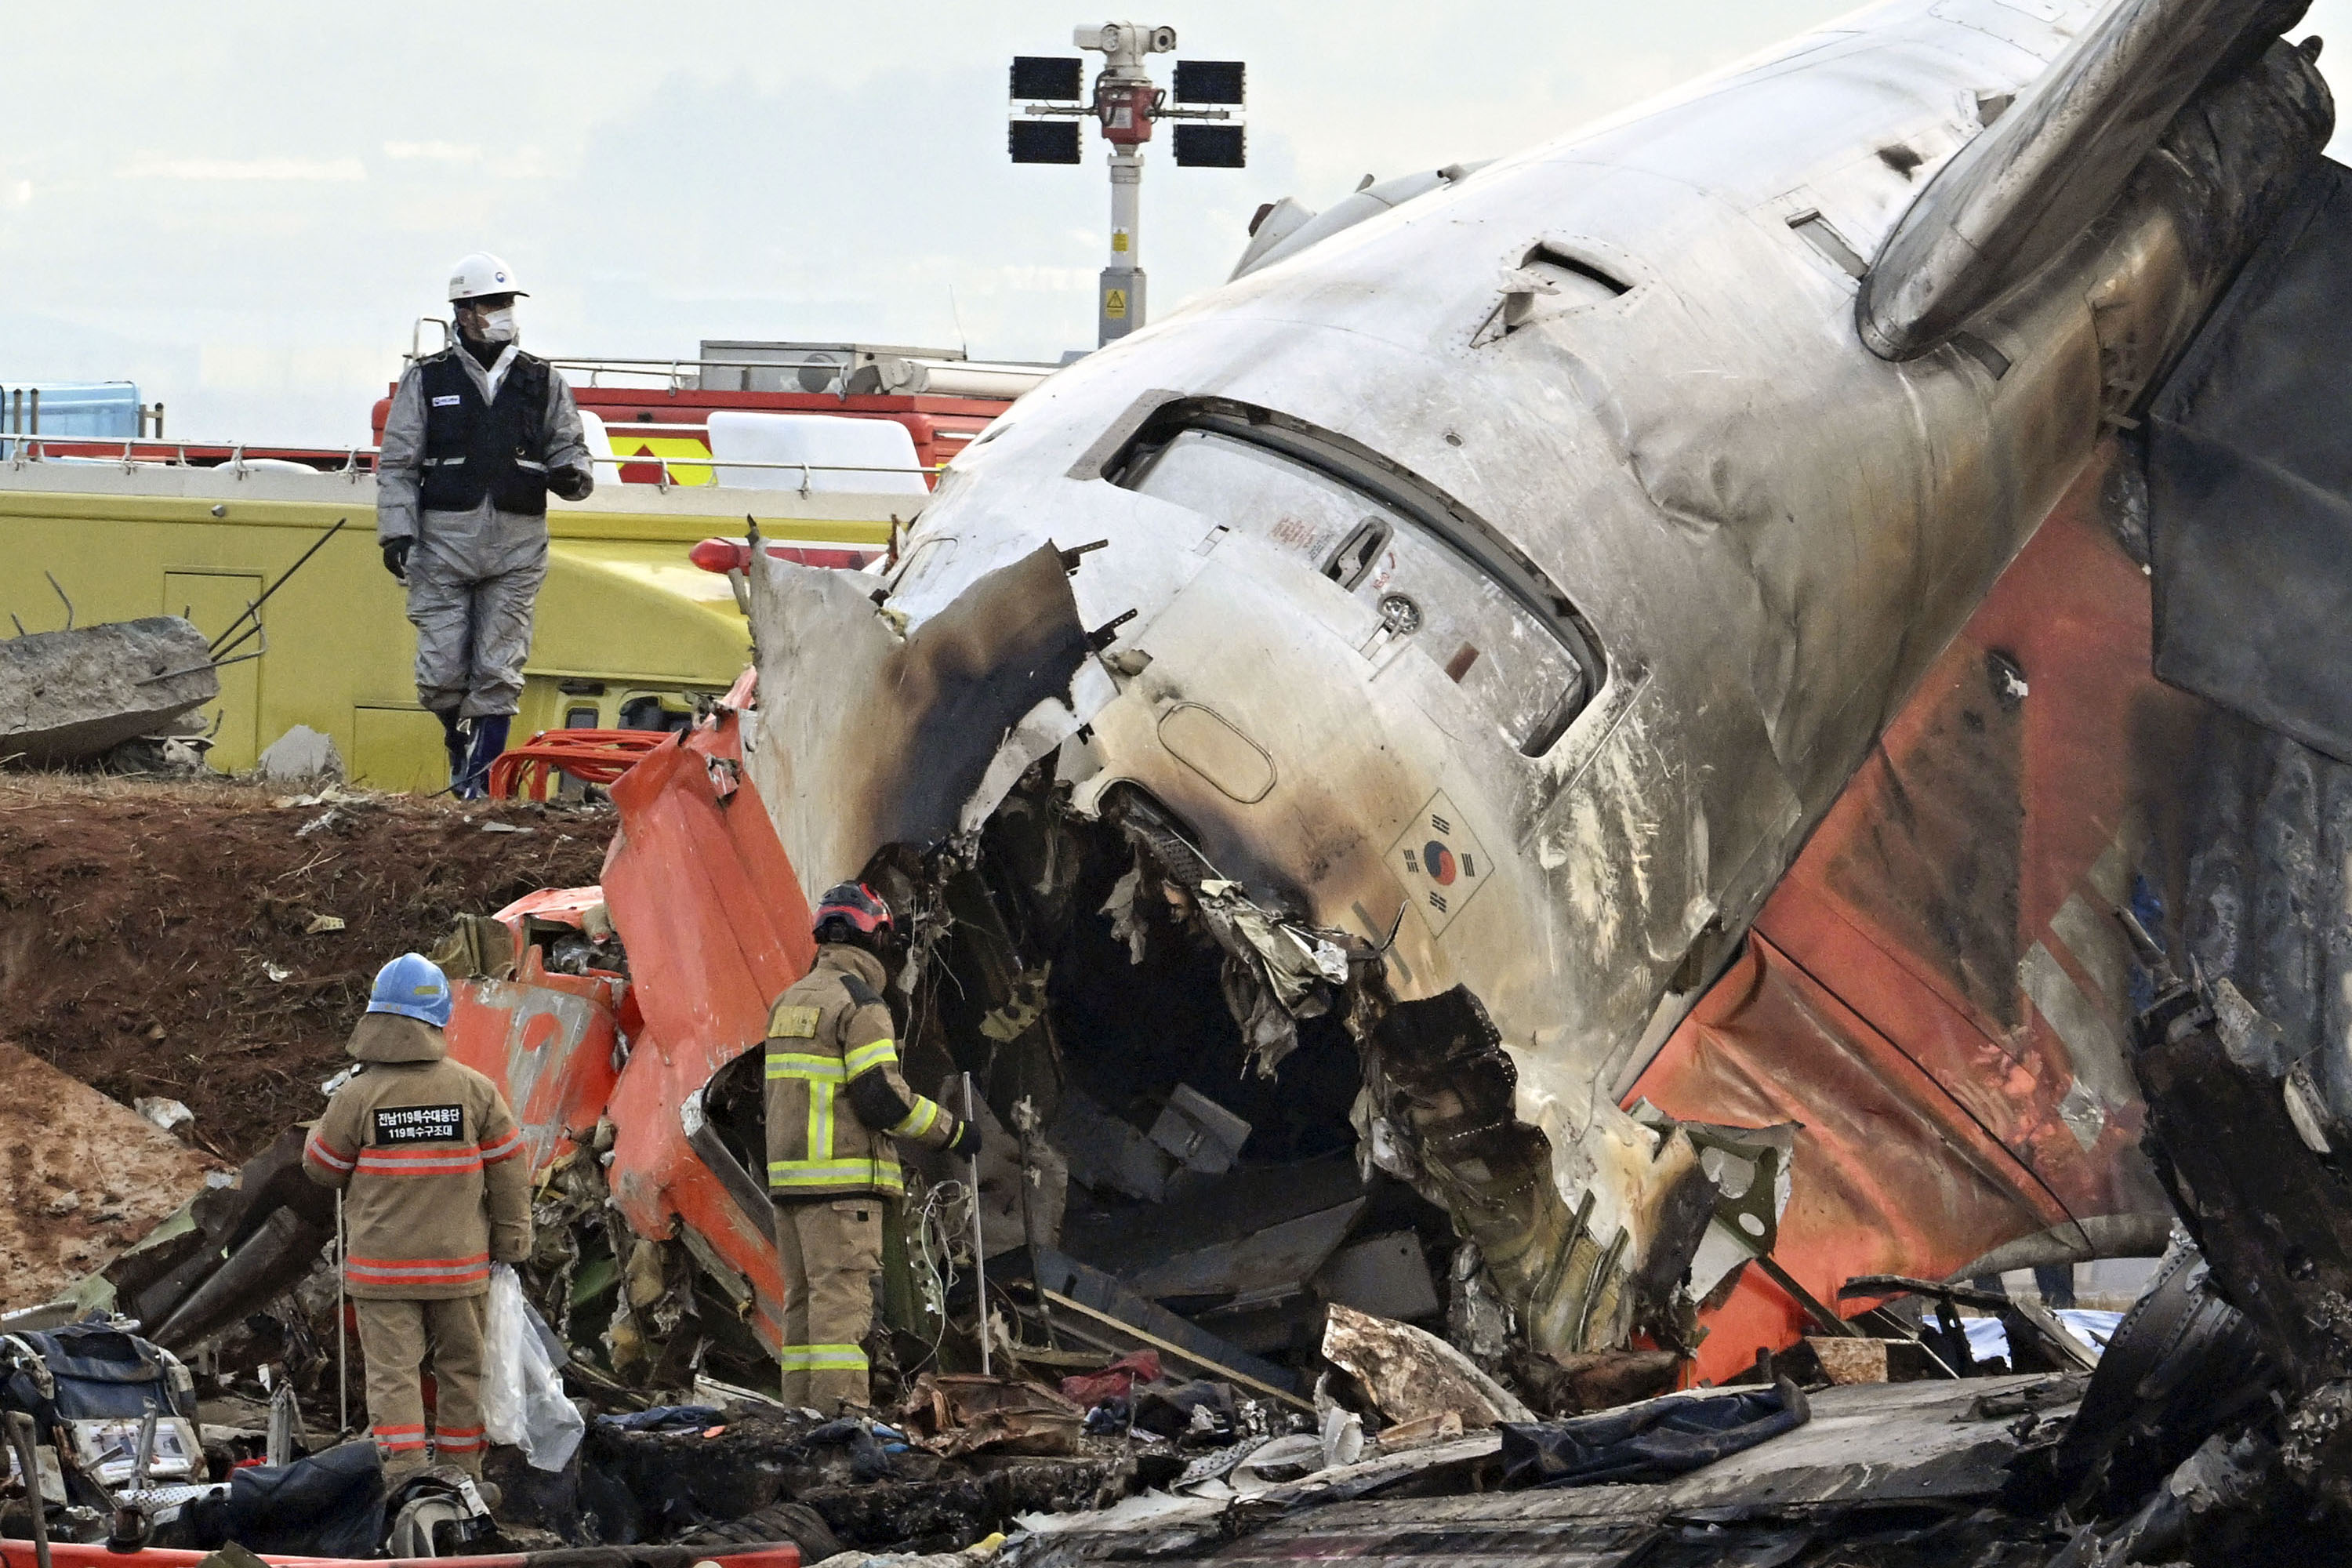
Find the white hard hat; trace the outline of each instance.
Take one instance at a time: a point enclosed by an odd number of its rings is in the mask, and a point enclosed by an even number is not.
[[[485,296],[526,293],[518,286],[512,269],[499,257],[485,252],[468,254],[456,264],[449,280],[448,300],[454,303]]]

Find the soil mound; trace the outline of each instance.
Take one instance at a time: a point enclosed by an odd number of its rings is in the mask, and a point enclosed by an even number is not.
[[[317,1086],[342,1065],[341,1047],[379,964],[400,951],[431,949],[460,912],[489,912],[536,889],[595,883],[615,820],[609,807],[470,803],[401,795],[293,796],[247,784],[153,783],[36,774],[0,778],[0,1033],[125,1105],[142,1095],[179,1099],[195,1113],[198,1142],[221,1157],[241,1161],[321,1107]]]

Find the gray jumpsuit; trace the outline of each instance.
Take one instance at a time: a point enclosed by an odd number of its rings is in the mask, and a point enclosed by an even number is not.
[[[386,420],[378,463],[377,532],[380,544],[405,537],[415,541],[407,561],[407,617],[417,630],[415,678],[421,706],[467,719],[514,714],[518,710],[530,645],[534,603],[547,569],[548,532],[545,517],[499,510],[489,497],[466,511],[419,510],[427,417],[421,369],[412,363],[396,388]],[[544,416],[545,451],[535,455],[548,468],[551,489],[567,500],[583,500],[593,488],[593,473],[580,416],[567,383],[551,368]],[[510,344],[488,372],[462,347],[455,355],[488,403],[492,402],[516,352]]]

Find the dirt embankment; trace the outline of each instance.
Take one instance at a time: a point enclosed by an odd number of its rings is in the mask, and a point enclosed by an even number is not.
[[[184,1145],[124,1106],[4,1041],[0,1045],[0,1188],[9,1198],[0,1208],[0,1311],[54,1299],[92,1268],[139,1240],[196,1193],[221,1163]]]
[[[460,912],[490,912],[531,889],[596,882],[614,820],[610,811],[381,796],[280,807],[286,795],[237,784],[138,783],[21,774],[0,778],[0,1034],[125,1104],[149,1094],[180,1100],[194,1110],[200,1142],[223,1157],[240,1160],[320,1107],[317,1086],[341,1065],[341,1047],[378,965],[396,952],[434,947]]]

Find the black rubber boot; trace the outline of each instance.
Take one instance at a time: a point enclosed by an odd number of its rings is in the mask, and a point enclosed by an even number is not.
[[[468,752],[468,738],[457,710],[433,710],[443,725],[445,735],[445,748],[448,760],[451,792],[461,795]]]
[[[491,763],[505,750],[511,722],[510,715],[486,715],[471,720],[471,745],[466,759],[464,782],[457,793],[461,799],[476,800],[484,798],[488,792],[488,775]]]

